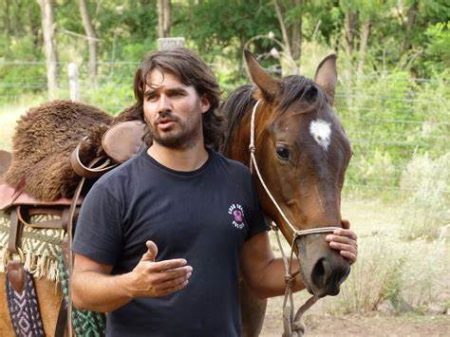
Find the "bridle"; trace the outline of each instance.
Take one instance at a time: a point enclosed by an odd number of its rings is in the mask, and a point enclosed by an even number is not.
[[[282,256],[285,268],[285,281],[286,285],[285,292],[285,297],[283,303],[283,320],[284,332],[282,337],[302,337],[306,329],[301,321],[302,316],[319,298],[314,295],[305,302],[297,311],[294,316],[293,294],[292,287],[293,287],[295,278],[299,272],[292,274],[292,263],[294,252],[294,245],[297,239],[303,236],[314,234],[321,234],[333,232],[338,227],[324,227],[301,230],[296,229],[281,208],[267,186],[262,176],[256,159],[255,132],[255,117],[260,101],[259,99],[254,106],[252,112],[250,126],[250,141],[249,145],[250,157],[250,161],[249,165],[251,172],[255,171],[262,186],[284,221],[293,233],[293,238],[291,244],[290,260],[287,258],[282,247],[279,235],[279,226],[272,221],[272,228],[275,232]]]

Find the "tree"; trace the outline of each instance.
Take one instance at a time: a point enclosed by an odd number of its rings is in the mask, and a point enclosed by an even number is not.
[[[158,23],[158,37],[161,38],[169,37],[170,36],[171,24],[171,1],[169,0],[157,0]]]
[[[97,63],[96,36],[95,30],[89,15],[88,6],[87,8],[86,0],[79,0],[79,8],[86,36],[87,36],[89,52],[89,76],[92,84],[96,85],[97,66],[96,65]]]
[[[46,58],[47,72],[47,79],[48,95],[50,100],[56,98],[56,91],[58,86],[57,79],[57,71],[58,73],[57,65],[58,61],[56,45],[55,40],[55,25],[53,11],[53,4],[52,0],[38,0],[41,10],[41,15],[42,27],[44,39],[44,49]]]
[[[289,0],[283,7],[283,2],[279,0],[273,0],[273,2],[282,35],[283,43],[284,47],[281,61],[284,74],[299,74],[299,67],[301,60],[302,28],[302,15],[303,13],[302,8],[303,0]],[[290,17],[290,19],[285,19]]]

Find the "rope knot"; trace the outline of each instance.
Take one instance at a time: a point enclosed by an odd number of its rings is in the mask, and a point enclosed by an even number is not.
[[[249,151],[253,154],[255,154],[256,149],[255,145],[249,145]]]
[[[292,287],[294,283],[295,279],[295,276],[291,275],[292,274],[288,274],[284,276],[285,282],[287,286]]]
[[[296,336],[301,337],[305,334],[306,328],[304,324],[300,321],[294,321],[292,325],[293,336]]]

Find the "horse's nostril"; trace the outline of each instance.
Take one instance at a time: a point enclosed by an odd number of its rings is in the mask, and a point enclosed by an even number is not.
[[[340,290],[340,285],[345,279],[349,272],[349,267],[345,266],[332,264],[333,261],[331,261],[325,257],[318,259],[312,271],[311,280],[316,289],[316,294],[320,297],[327,295],[333,296],[338,294]]]
[[[315,285],[319,288],[323,288],[326,284],[329,272],[329,267],[328,263],[325,258],[320,258],[316,263],[313,269],[312,276],[312,280]]]

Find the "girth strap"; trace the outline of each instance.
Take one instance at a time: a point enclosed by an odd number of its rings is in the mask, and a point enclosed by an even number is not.
[[[33,278],[29,272],[23,268],[22,262],[11,261],[8,265],[6,277],[6,286],[8,305],[13,326],[17,337],[45,337],[34,284]],[[22,273],[21,278],[23,278],[23,288],[18,292],[10,281],[10,276],[14,273]],[[17,264],[21,264],[16,268],[13,266]]]

